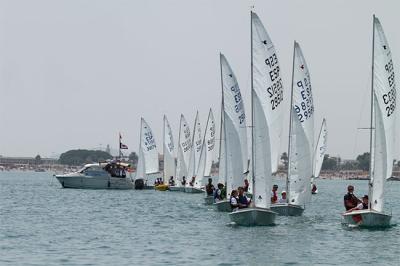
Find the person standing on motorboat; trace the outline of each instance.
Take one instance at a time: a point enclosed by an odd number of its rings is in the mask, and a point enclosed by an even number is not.
[[[236,190],[232,190],[230,200],[230,205],[232,209],[232,211],[237,211],[239,208],[238,195],[238,191]]]
[[[287,203],[287,195],[286,191],[282,191],[281,194],[281,199],[279,199],[279,203]]]
[[[208,196],[213,196],[214,192],[215,189],[213,184],[212,183],[212,178],[208,178],[208,183],[205,188],[207,195]]]
[[[271,192],[271,203],[273,204],[278,202],[278,194],[277,196],[278,185],[274,184],[273,187],[272,191]]]
[[[347,189],[348,191],[346,195],[344,197],[344,204],[346,211],[347,211],[353,208],[357,207],[358,204],[363,202],[359,199],[353,194],[354,190],[354,186],[350,185],[349,185]]]
[[[250,207],[249,206],[251,202],[252,201],[248,199],[244,194],[244,189],[243,187],[239,187],[238,189],[239,193],[238,200],[239,209],[244,208]]]

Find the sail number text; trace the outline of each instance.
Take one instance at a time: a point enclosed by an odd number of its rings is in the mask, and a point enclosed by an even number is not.
[[[270,69],[268,74],[271,82],[271,86],[267,88],[268,95],[271,103],[271,106],[272,110],[275,110],[283,100],[283,89],[282,80],[280,76],[280,70],[277,57],[275,53],[266,59],[265,58],[265,63],[269,68]]]
[[[297,82],[297,87],[300,91],[301,99],[302,100],[300,104],[294,106],[296,113],[301,123],[310,118],[311,118],[314,111],[313,100],[311,88],[311,84],[307,78],[303,78],[305,79]]]
[[[236,83],[236,85],[231,87],[231,92],[232,90],[235,101],[235,112],[239,115],[238,118],[240,124],[242,124],[245,120],[245,116],[243,104],[241,93],[239,88]]]
[[[396,94],[395,77],[393,64],[392,59],[385,65],[385,69],[388,74],[388,82],[390,89],[391,90],[387,93],[383,94],[382,98],[384,103],[386,107],[386,113],[387,117],[390,117],[394,112],[396,108]]]
[[[156,148],[156,146],[153,136],[151,132],[146,132],[144,133],[145,139],[145,144],[147,151],[148,151],[152,150]]]

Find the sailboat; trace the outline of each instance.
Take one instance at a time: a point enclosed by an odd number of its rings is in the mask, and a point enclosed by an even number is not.
[[[246,118],[244,109],[244,105],[239,86],[236,78],[227,60],[223,54],[220,54],[221,81],[222,93],[221,121],[220,136],[219,177],[219,183],[223,184],[226,188],[227,195],[226,199],[215,203],[216,210],[221,211],[230,212],[231,208],[229,199],[232,191],[243,185],[245,173],[248,173],[248,156]]]
[[[274,225],[277,213],[271,210],[270,194],[272,182],[272,173],[277,169],[279,154],[279,149],[282,131],[283,99],[283,89],[279,63],[274,46],[270,38],[257,14],[251,11],[251,86],[252,108],[252,123],[251,142],[252,152],[251,160],[252,182],[253,201],[251,207],[240,209],[229,214],[231,221],[239,225],[251,226],[254,225]]]
[[[151,129],[145,120],[141,118],[140,142],[139,149],[139,154],[135,182],[135,189],[151,188],[147,184],[147,176],[150,174],[154,174],[159,172],[159,166],[158,153],[155,140]]]
[[[201,188],[201,181],[198,180],[197,175],[197,170],[200,160],[201,151],[203,144],[203,140],[201,126],[198,111],[196,115],[193,132],[192,141],[192,146],[188,171],[188,175],[191,177],[187,181],[185,187],[185,193],[202,193],[203,191]]]
[[[166,116],[164,114],[163,123],[164,124],[163,131],[163,159],[164,163],[163,176],[163,184],[156,186],[157,191],[158,190],[164,191],[169,188],[169,180],[174,177],[176,169],[175,164],[175,159],[174,155],[175,149],[172,132],[170,125]]]
[[[181,182],[187,182],[188,172],[188,168],[191,150],[192,148],[192,142],[190,129],[185,117],[181,113],[179,134],[178,143],[177,162],[175,178],[175,186],[170,186],[169,189],[171,191],[185,191],[185,187]]]
[[[291,95],[289,134],[288,157],[289,157],[288,172],[286,180],[286,185],[288,202],[272,204],[271,209],[280,215],[291,216],[298,216],[302,214],[304,210],[303,206],[310,201],[311,197],[310,185],[313,169],[314,146],[313,142],[314,136],[314,109],[312,91],[309,71],[299,44],[295,40],[294,44]]]
[[[197,177],[195,181],[196,182],[195,187],[199,186],[202,187],[203,185],[202,181],[204,181],[204,177],[211,177],[211,173],[214,154],[215,148],[215,131],[216,133],[215,125],[214,116],[211,108],[210,108],[205,130],[202,148],[201,151],[200,160],[197,171]],[[207,196],[206,194],[205,201],[206,205],[211,205],[214,201],[213,196]],[[199,182],[199,184],[196,183]]]
[[[395,141],[396,119],[398,115],[398,110],[396,107],[396,89],[394,75],[394,64],[389,46],[381,24],[377,18],[373,15],[373,38],[372,61],[371,108],[370,147],[369,189],[368,196],[369,202],[368,209],[358,210],[345,213],[343,215],[345,223],[353,226],[372,227],[385,227],[390,225],[391,215],[383,213],[384,199],[384,190],[386,179],[390,178],[392,174],[393,161],[395,149]]]
[[[327,128],[326,119],[323,119],[323,120],[320,131],[315,150],[314,157],[314,162],[313,175],[311,179],[311,192],[312,194],[316,194],[318,193],[318,189],[316,187],[315,183],[315,179],[318,178],[321,170],[324,158],[327,148],[327,141],[328,133]]]

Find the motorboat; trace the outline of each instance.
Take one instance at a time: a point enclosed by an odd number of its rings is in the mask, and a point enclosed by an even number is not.
[[[87,164],[79,171],[55,176],[62,186],[64,188],[98,189],[133,189],[134,185],[132,179],[126,175],[127,169],[131,166],[127,163],[119,162],[112,161],[110,162],[101,162],[97,163]]]

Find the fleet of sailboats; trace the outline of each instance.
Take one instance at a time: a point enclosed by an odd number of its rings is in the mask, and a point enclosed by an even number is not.
[[[204,130],[202,130],[199,112],[196,113],[192,131],[185,117],[181,114],[180,119],[178,141],[175,146],[173,132],[165,114],[163,118],[163,172],[159,173],[159,155],[153,132],[147,122],[141,117],[139,153],[135,178],[129,182],[124,171],[130,166],[119,163],[88,164],[82,171],[71,175],[56,175],[63,187],[84,187],[79,180],[90,172],[102,172],[102,178],[85,186],[95,188],[133,188],[140,189],[152,187],[147,183],[150,175],[158,174],[162,190],[179,191],[190,193],[205,193],[205,179],[211,178],[215,154],[218,147],[218,184],[223,186],[226,193],[225,198],[221,200],[209,193],[205,198],[205,204],[213,204],[216,211],[229,212],[229,219],[236,224],[245,226],[264,225],[274,225],[278,215],[291,216],[302,215],[313,194],[317,193],[315,181],[319,176],[327,149],[328,129],[324,118],[316,142],[314,128],[315,109],[309,69],[299,43],[294,42],[289,112],[288,165],[286,180],[287,199],[279,202],[272,202],[276,195],[271,195],[273,175],[277,174],[283,129],[284,101],[284,90],[280,65],[274,44],[261,20],[255,12],[250,11],[251,105],[251,121],[246,116],[243,98],[236,76],[224,55],[220,53],[221,106],[220,115],[219,139],[216,138],[216,123],[213,112],[209,110]],[[392,176],[395,141],[396,121],[398,114],[393,62],[390,48],[381,24],[374,15],[373,22],[370,132],[370,162],[368,192],[369,203],[363,205],[362,209],[354,208],[342,214],[344,223],[351,226],[385,227],[390,225],[391,215],[384,212],[385,182]],[[232,209],[233,191],[244,186],[246,179],[252,181],[246,190],[250,205]],[[119,178],[124,177],[128,185],[116,185],[119,181],[111,181],[110,177]],[[121,176],[114,176],[113,168],[121,170]]]

